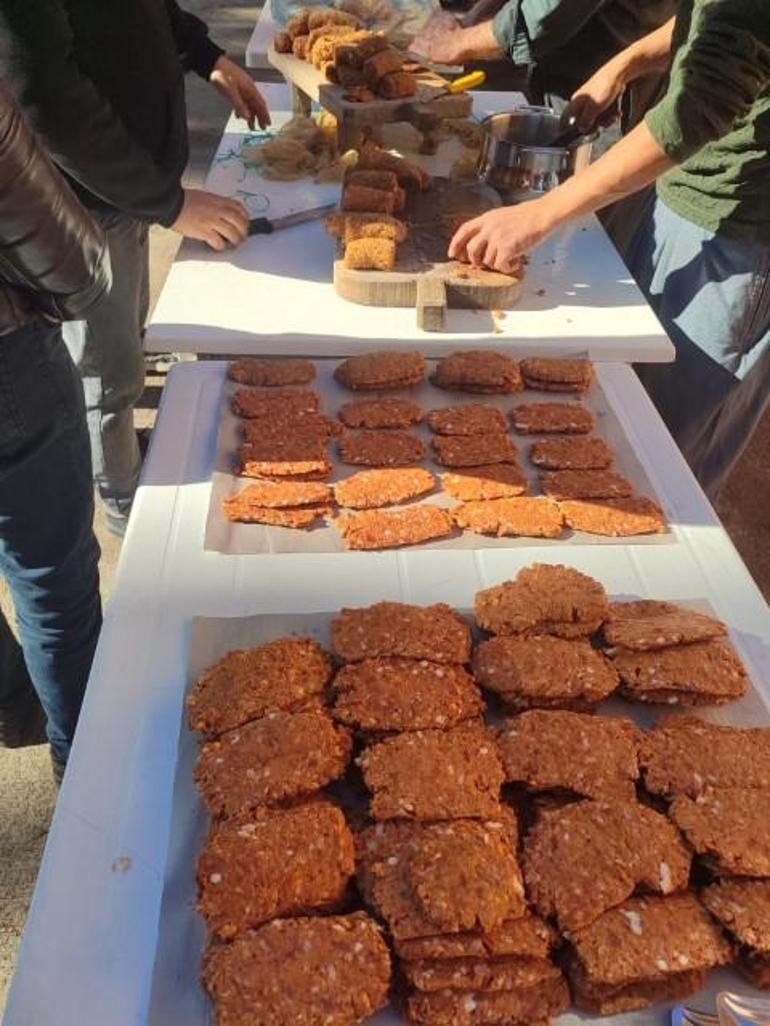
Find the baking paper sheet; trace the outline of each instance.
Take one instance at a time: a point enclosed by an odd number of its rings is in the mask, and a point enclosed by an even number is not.
[[[239,429],[240,420],[230,410],[231,397],[240,386],[226,379],[223,388],[215,460],[204,544],[205,550],[231,554],[347,552],[340,534],[331,521],[318,521],[322,525],[308,531],[256,524],[229,523],[221,512],[222,500],[248,487],[250,479],[237,477],[233,472],[234,455],[242,439]],[[448,406],[477,402],[495,406],[507,416],[512,407],[525,403],[574,400],[577,396],[567,393],[548,393],[528,390],[512,395],[496,396],[443,391],[426,382],[420,388],[381,392],[353,392],[339,385],[332,375],[338,361],[316,361],[317,379],[309,386],[321,396],[323,412],[335,416],[344,403],[361,398],[398,397],[416,402],[425,411]],[[624,538],[611,538],[567,530],[561,539],[521,538],[498,538],[464,531],[447,538],[404,547],[403,551],[431,548],[446,549],[468,549],[585,544],[665,544],[676,540],[670,526],[664,533]],[[635,492],[659,500],[600,384],[601,368],[597,366],[595,380],[582,400],[597,416],[597,425],[594,434],[605,439],[615,452],[615,468],[630,481]],[[521,468],[530,481],[530,494],[538,495],[537,471],[527,458],[529,445],[547,435],[520,436],[511,430],[509,434],[519,448]],[[369,467],[344,465],[338,459],[335,441],[331,440],[328,449],[333,468],[330,481],[335,482]],[[452,470],[432,462],[430,442],[433,436],[426,423],[408,429],[422,438],[429,452],[421,464],[435,474]],[[457,504],[447,493],[439,490],[406,505],[433,504],[449,508]]]
[[[198,751],[198,735],[188,729],[184,718],[180,728],[178,761],[174,785],[170,844],[160,914],[158,943],[153,976],[148,1026],[210,1026],[214,1022],[211,1005],[200,983],[200,966],[206,938],[203,922],[195,912],[196,893],[195,870],[197,855],[208,829],[208,816],[196,790],[192,775]],[[192,622],[187,687],[231,649],[255,646],[289,634],[311,636],[328,649],[331,622],[337,611],[310,614],[262,615],[240,618],[196,618]],[[726,706],[694,710],[696,715],[705,720],[739,726],[770,726],[770,709],[754,683],[747,696]],[[557,1026],[572,1026],[587,1022],[602,1026],[668,1026],[670,1005],[660,1005],[652,1009],[603,1018],[569,1012],[556,1020]],[[663,714],[687,714],[693,711],[666,706],[650,707],[614,699],[599,706],[603,714],[628,716],[647,729]],[[688,1001],[696,1007],[713,1010],[716,992],[726,989],[762,996],[730,969],[711,973],[708,987]],[[367,1021],[370,1026],[408,1026],[405,1019],[388,1007]],[[747,658],[738,636],[730,639],[743,659],[752,683],[760,678]],[[714,615],[712,607],[702,599],[680,604]],[[641,596],[622,595],[615,598],[629,599]]]

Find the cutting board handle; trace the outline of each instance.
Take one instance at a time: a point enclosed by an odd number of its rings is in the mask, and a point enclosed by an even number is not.
[[[417,319],[417,325],[420,329],[428,331],[443,331],[445,314],[447,307],[447,291],[444,279],[438,276],[424,275],[417,279],[416,307]]]

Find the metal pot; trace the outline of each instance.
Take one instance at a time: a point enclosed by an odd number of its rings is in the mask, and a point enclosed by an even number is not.
[[[477,168],[478,177],[494,186],[511,202],[534,198],[552,189],[589,164],[593,145],[598,133],[582,136],[567,147],[554,147],[547,145],[548,141],[556,137],[560,129],[560,117],[548,107],[522,106],[510,112],[502,112],[487,117],[482,123],[482,147]]]

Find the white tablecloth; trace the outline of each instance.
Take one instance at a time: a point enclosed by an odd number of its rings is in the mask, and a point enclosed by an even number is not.
[[[183,364],[172,370],[125,542],[70,765],[54,817],[4,1019],[5,1026],[135,1026],[145,1023],[169,833],[169,821],[190,622],[193,615],[237,616],[266,612],[309,612],[370,603],[386,598],[425,604],[439,600],[467,608],[476,589],[505,580],[533,561],[567,562],[601,580],[609,592],[672,599],[705,598],[729,624],[754,677],[770,699],[770,612],[631,370],[614,364],[600,368],[601,381],[677,529],[679,544],[470,551],[225,557],[202,549],[216,432],[216,413],[223,372],[221,363]]]
[[[446,332],[432,333],[417,329],[415,310],[360,306],[338,297],[331,286],[335,246],[319,221],[248,240],[236,250],[217,255],[202,243],[185,241],[167,279],[146,334],[145,347],[149,352],[177,351],[225,355],[239,353],[344,356],[360,350],[361,344],[420,348],[428,355],[439,356],[460,346],[507,348],[519,354],[588,355],[597,360],[632,361],[664,361],[673,359],[672,345],[595,217],[591,217],[555,234],[532,253],[519,302],[499,323],[486,311],[449,310]],[[233,117],[228,124],[208,178],[209,188],[244,200],[254,214],[265,212],[275,215],[285,212],[287,195],[293,197],[295,210],[326,201],[336,190],[309,183],[271,183],[244,166],[238,155],[247,128]],[[475,93],[474,112],[480,117],[522,102],[521,94]],[[287,86],[261,85],[278,126],[290,117]]]

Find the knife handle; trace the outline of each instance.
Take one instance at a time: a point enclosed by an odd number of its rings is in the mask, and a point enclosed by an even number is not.
[[[449,93],[454,94],[465,92],[483,84],[486,80],[486,73],[482,70],[476,70],[451,81],[447,88]]]
[[[274,228],[272,221],[265,217],[257,217],[249,220],[248,236],[251,236],[259,234],[269,234],[273,232]]]

